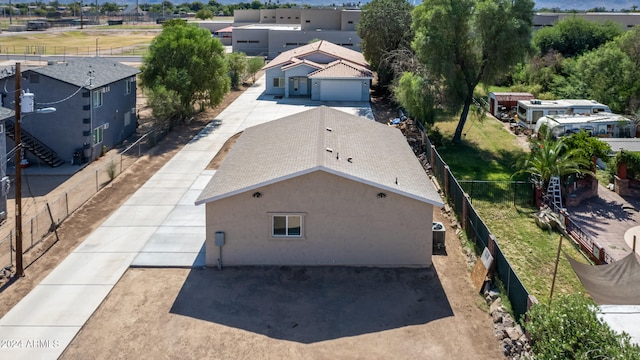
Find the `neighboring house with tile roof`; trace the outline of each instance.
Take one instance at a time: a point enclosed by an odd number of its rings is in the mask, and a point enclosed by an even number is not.
[[[197,200],[196,205],[206,204],[206,264],[215,267],[220,259],[223,265],[315,265],[382,266],[386,267],[403,266],[429,267],[432,263],[432,221],[434,207],[444,206],[441,198],[400,131],[394,128],[330,108],[323,106],[246,129],[242,134]]]
[[[106,58],[93,57],[70,60],[70,61],[22,71],[21,89],[35,94],[35,108],[56,107],[56,112],[48,114],[30,114],[22,122],[23,137],[32,137],[36,145],[26,154],[29,161],[44,163],[55,166],[65,162],[89,162],[100,156],[104,147],[108,150],[120,143],[136,131],[137,126],[136,107],[136,76],[140,70]],[[10,74],[3,79],[3,106],[14,108],[13,97],[15,85],[14,75]],[[39,152],[43,147],[48,150]],[[55,160],[50,154],[55,154]]]
[[[369,101],[369,92],[373,73],[370,69],[362,53],[322,40],[281,53],[264,67],[266,79],[266,89],[265,94],[287,97],[309,97],[313,100],[320,101]]]

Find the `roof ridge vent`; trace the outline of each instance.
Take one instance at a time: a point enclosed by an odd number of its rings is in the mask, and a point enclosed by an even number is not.
[[[330,132],[333,131],[332,128],[328,127],[325,129]]]
[[[326,151],[332,153],[333,151],[333,149],[331,148],[326,148]]]

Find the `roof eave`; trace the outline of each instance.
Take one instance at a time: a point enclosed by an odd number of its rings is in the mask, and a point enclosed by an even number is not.
[[[322,171],[344,178],[364,184],[408,198],[435,206],[440,207],[444,206],[443,202],[433,199],[425,197],[396,188],[361,178],[323,166],[315,166],[317,167],[310,168],[274,179],[260,183],[251,185],[240,189],[204,199],[196,200],[195,206],[212,202],[261,188],[262,187],[318,171]]]

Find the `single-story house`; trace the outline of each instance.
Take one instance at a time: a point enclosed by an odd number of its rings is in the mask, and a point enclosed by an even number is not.
[[[400,131],[394,128],[327,107],[323,106],[246,129],[242,134],[195,203],[206,205],[206,262],[207,266],[226,265],[326,265],[400,267],[429,267],[432,263],[432,223],[434,207],[444,206],[441,198]]]
[[[106,58],[94,57],[86,57],[22,71],[21,89],[33,94],[35,98],[35,108],[55,107],[56,111],[48,114],[23,114],[22,129],[23,142],[29,151],[26,155],[29,161],[41,162],[54,166],[77,159],[91,161],[100,156],[103,150],[109,150],[134,133],[137,127],[136,106],[136,77],[138,69]],[[2,94],[3,106],[14,109],[15,74],[8,74],[3,80],[4,88],[0,90]],[[7,128],[14,126],[12,122],[7,121]]]
[[[373,74],[362,53],[322,40],[281,53],[264,67],[266,79],[266,94],[287,97],[309,97],[313,100],[322,101],[369,101],[369,92]]]

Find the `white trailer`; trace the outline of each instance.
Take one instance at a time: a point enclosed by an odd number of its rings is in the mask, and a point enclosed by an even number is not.
[[[554,137],[559,137],[576,133],[582,130],[594,136],[602,138],[628,138],[635,137],[636,133],[636,126],[633,121],[621,115],[603,112],[598,114],[554,115],[549,115],[541,117],[536,123],[534,133],[538,134],[542,126],[549,127]]]
[[[551,115],[559,115],[566,114],[570,115],[579,114],[597,114],[602,112],[611,113],[610,107],[593,100],[575,99],[551,100],[542,100],[534,99],[532,100],[524,100],[518,101],[517,111],[518,121],[530,129],[534,127],[538,120],[544,116]]]

